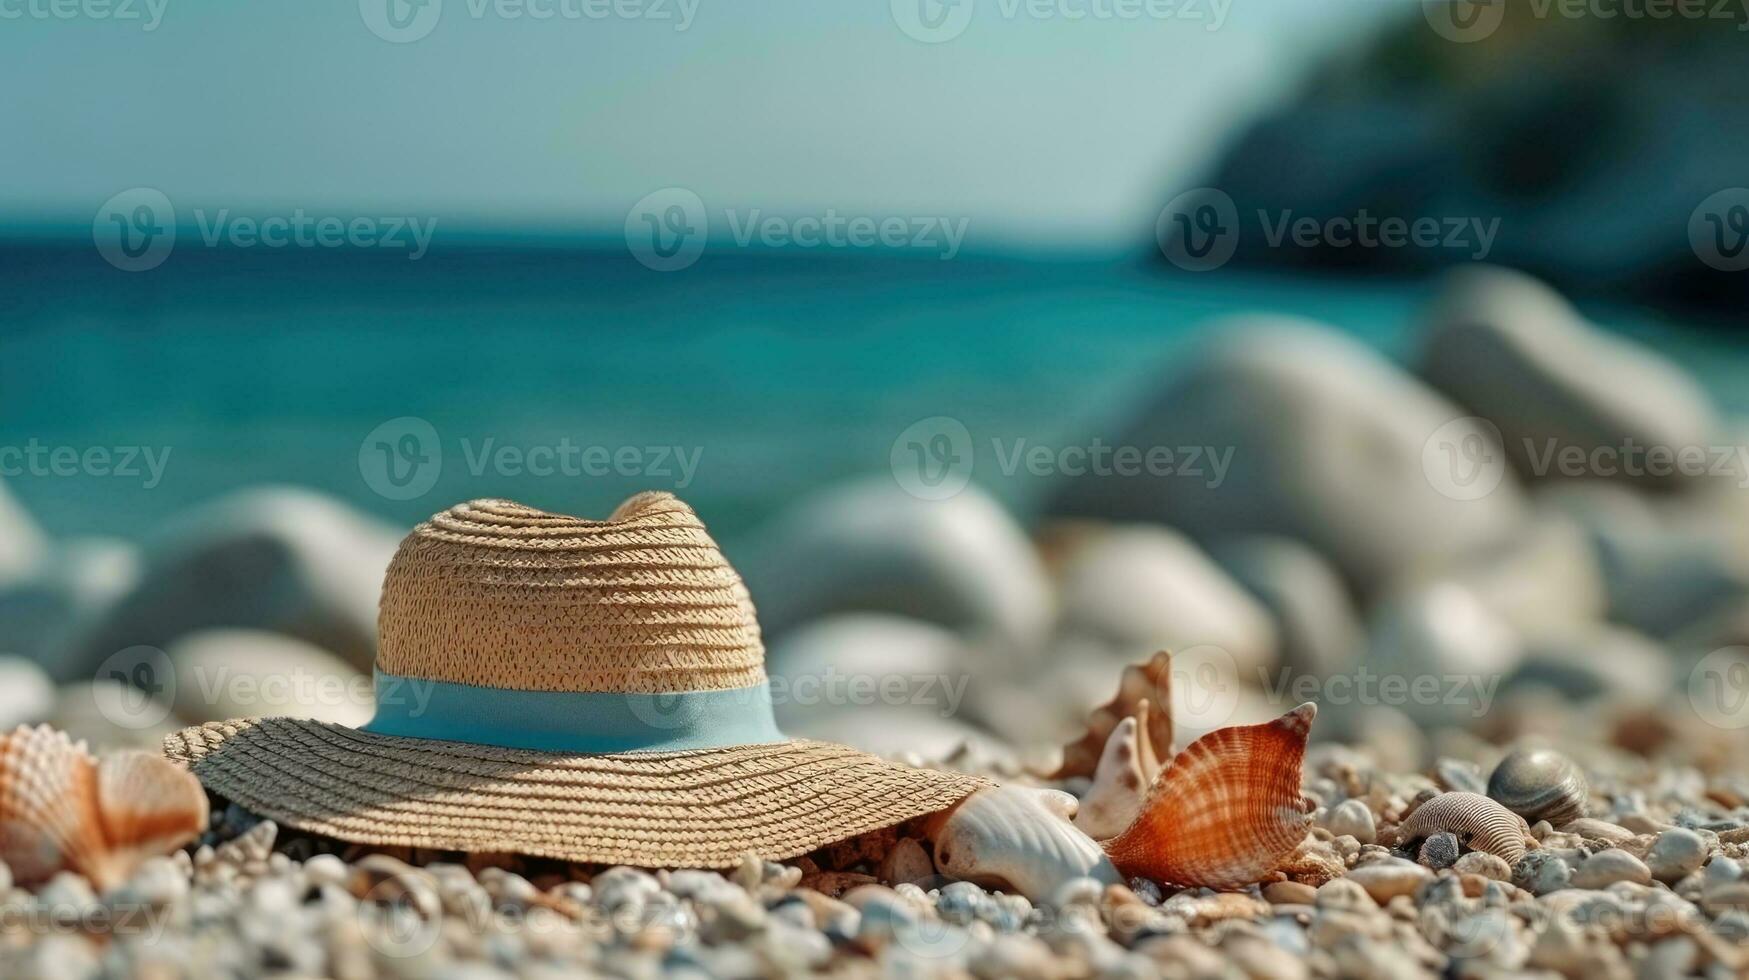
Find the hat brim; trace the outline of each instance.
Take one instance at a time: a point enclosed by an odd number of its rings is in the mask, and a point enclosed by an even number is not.
[[[164,741],[165,756],[188,767],[210,791],[285,826],[356,843],[489,853],[512,853],[578,862],[652,867],[730,868],[748,852],[780,860],[949,807],[989,783],[975,776],[898,765],[838,744],[805,740],[678,752],[644,752],[604,755],[557,754],[369,733],[328,723],[282,718],[214,722],[172,734]]]

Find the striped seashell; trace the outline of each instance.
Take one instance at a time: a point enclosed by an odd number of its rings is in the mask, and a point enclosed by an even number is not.
[[[1203,736],[1178,755],[1151,789],[1135,822],[1104,846],[1118,869],[1126,876],[1142,876],[1177,885],[1228,888],[1255,883],[1287,859],[1306,838],[1311,805],[1301,793],[1301,765],[1316,706],[1308,702],[1267,724],[1221,729]]]
[[[0,738],[0,855],[21,885],[39,883],[66,869],[84,874],[100,892],[126,880],[142,860],[183,846],[206,828],[209,814],[206,794],[193,776],[156,754],[129,751],[93,759],[85,745],[48,726],[21,727]]]
[[[1145,664],[1132,664],[1124,668],[1118,691],[1112,700],[1090,712],[1087,733],[1063,747],[1063,762],[1050,778],[1094,777],[1110,735],[1125,717],[1137,718],[1144,750],[1142,762],[1146,779],[1150,785],[1158,774],[1158,760],[1170,759],[1173,753],[1172,724],[1170,709],[1170,653],[1160,650]]]
[[[1120,880],[1099,845],[1069,822],[1078,807],[1074,797],[1060,791],[1020,786],[997,786],[976,792],[935,821],[931,829],[936,867],[945,875],[990,886],[1010,888],[1037,902],[1050,896],[1062,883],[1075,878],[1091,877],[1109,884]]]
[[[1535,846],[1525,821],[1498,802],[1484,795],[1471,792],[1447,792],[1435,796],[1414,810],[1397,829],[1398,839],[1403,844],[1423,839],[1442,831],[1454,833],[1461,842],[1472,849],[1491,852],[1515,866],[1524,856],[1528,846]]]

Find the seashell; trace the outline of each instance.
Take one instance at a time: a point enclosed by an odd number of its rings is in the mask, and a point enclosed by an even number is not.
[[[1255,883],[1291,856],[1306,837],[1311,803],[1301,793],[1301,764],[1316,706],[1308,702],[1268,724],[1221,729],[1200,738],[1179,755],[1151,789],[1135,822],[1104,846],[1121,872],[1182,885],[1221,888]]]
[[[95,759],[85,745],[48,726],[21,727],[0,738],[0,855],[22,885],[41,882],[66,869],[85,875],[100,892],[123,882],[143,860],[179,848],[208,827],[207,795],[193,776],[159,756],[144,752],[122,752]]]
[[[1493,853],[1515,866],[1524,856],[1528,846],[1536,846],[1525,820],[1490,797],[1468,792],[1449,792],[1435,796],[1413,811],[1397,828],[1397,838],[1402,843],[1424,839],[1442,831],[1452,832],[1468,847]]]
[[[1145,751],[1143,773],[1150,785],[1157,775],[1157,763],[1150,769],[1145,761],[1172,758],[1172,724],[1170,713],[1170,653],[1160,650],[1146,664],[1125,666],[1117,693],[1112,700],[1090,712],[1088,730],[1081,738],[1064,746],[1062,764],[1051,778],[1064,779],[1080,776],[1094,776],[1111,733],[1123,718],[1132,717],[1137,719]]]
[[[1588,794],[1587,784],[1579,767],[1563,754],[1549,749],[1520,749],[1505,755],[1488,780],[1487,795],[1532,824],[1544,819],[1558,827],[1585,816]]]
[[[1138,738],[1138,718],[1127,717],[1121,720],[1108,739],[1091,787],[1082,799],[1073,823],[1095,840],[1104,840],[1116,836],[1134,821],[1151,781],[1144,773],[1142,758],[1147,742]]]
[[[931,822],[935,864],[943,874],[991,887],[1007,887],[1037,902],[1049,896],[1066,881],[1088,876],[1109,885],[1121,880],[1100,846],[1070,822],[1078,806],[1073,796],[1059,791],[1017,786],[997,786],[978,791]]]

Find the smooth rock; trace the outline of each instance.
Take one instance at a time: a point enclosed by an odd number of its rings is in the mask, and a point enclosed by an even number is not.
[[[1485,714],[1490,706],[1486,700],[1495,688],[1489,681],[1511,672],[1522,656],[1522,642],[1515,631],[1467,589],[1454,583],[1439,583],[1409,590],[1384,604],[1374,616],[1368,665],[1375,674],[1399,677],[1408,690],[1399,708],[1421,723],[1470,724]],[[1476,679],[1459,689],[1447,691],[1449,677]],[[1432,682],[1432,697],[1416,696],[1414,684]]]
[[[48,550],[49,544],[48,538],[29,513],[5,485],[0,482],[0,583],[8,583],[29,573]]]
[[[1460,875],[1477,875],[1493,880],[1510,882],[1512,878],[1512,869],[1502,857],[1485,851],[1472,851],[1459,857],[1452,866],[1453,870]]]
[[[1372,812],[1364,800],[1351,799],[1342,802],[1331,811],[1325,822],[1325,826],[1333,836],[1352,836],[1361,844],[1372,844],[1376,838],[1375,822]]]
[[[1010,759],[1013,752],[989,731],[956,717],[941,717],[932,711],[916,709],[907,705],[872,704],[834,711],[811,711],[792,716],[782,726],[785,733],[793,737],[808,738],[845,744],[862,751],[886,757],[913,754],[922,760],[937,761],[946,759],[965,748],[986,759]]]
[[[71,662],[84,671],[118,651],[139,645],[165,648],[181,635],[211,627],[259,629],[294,636],[334,653],[360,671],[369,671],[374,661],[377,607],[384,573],[402,535],[396,530],[325,496],[307,490],[273,487],[247,490],[210,502],[165,525],[146,546],[139,584],[87,630],[74,647]]]
[[[1144,447],[1198,445],[1231,449],[1230,470],[1220,479],[1117,479],[1092,475],[1065,479],[1049,509],[1054,514],[1166,523],[1210,541],[1244,534],[1274,534],[1300,540],[1334,561],[1364,592],[1373,593],[1418,567],[1443,565],[1475,544],[1507,533],[1522,517],[1521,495],[1510,474],[1490,493],[1471,500],[1454,499],[1434,487],[1423,461],[1431,438],[1489,439],[1488,433],[1459,421],[1466,414],[1362,344],[1327,327],[1294,318],[1256,317],[1211,326],[1208,343],[1106,442]]]
[[[169,698],[141,690],[121,681],[105,679],[61,687],[48,723],[68,733],[73,739],[86,741],[94,751],[131,748],[159,750],[165,737],[180,726],[172,714]]]
[[[1646,886],[1652,881],[1652,874],[1645,864],[1628,852],[1620,849],[1614,848],[1598,852],[1586,859],[1573,871],[1571,883],[1574,888],[1600,890],[1618,882],[1629,882]]]
[[[1272,666],[1276,658],[1276,634],[1268,612],[1214,563],[1202,549],[1181,534],[1165,527],[1123,526],[1093,536],[1065,558],[1059,578],[1063,629],[1080,632],[1108,644],[1119,656],[1146,656],[1160,649],[1180,651],[1196,647],[1215,647],[1230,656],[1243,675]]]
[[[1635,838],[1635,833],[1613,823],[1595,818],[1579,818],[1559,827],[1562,833],[1574,834],[1589,840],[1599,840],[1614,844],[1620,844]]]
[[[1676,533],[1663,530],[1648,532],[1617,529],[1606,532],[1598,539],[1610,598],[1610,618],[1655,638],[1684,638],[1684,645],[1691,648],[1696,634],[1718,628],[1718,619],[1749,594],[1749,558],[1731,548],[1715,532]]]
[[[53,712],[57,694],[53,681],[34,661],[17,656],[0,655],[0,732],[8,732],[20,724],[33,724],[46,720]]]
[[[1707,447],[1721,424],[1703,388],[1674,365],[1647,348],[1591,327],[1561,296],[1530,276],[1497,267],[1467,266],[1450,273],[1430,313],[1418,365],[1420,374],[1473,414],[1488,418],[1499,428],[1505,450],[1520,474],[1529,479],[1562,479],[1558,454],[1574,446],[1588,461],[1599,451],[1614,453],[1617,473],[1585,465],[1578,477],[1622,480],[1652,486],[1671,486],[1685,481],[1684,476],[1625,473],[1623,447],[1660,447],[1672,453],[1685,447]]]
[[[0,636],[4,636],[4,651],[25,656],[47,669],[59,682],[86,679],[91,671],[69,652],[82,632],[139,581],[139,558],[137,549],[124,541],[101,538],[77,539],[45,548],[28,573],[0,583]]]
[[[878,873],[881,880],[892,883],[914,883],[926,881],[934,875],[934,865],[927,851],[916,839],[903,838],[882,858]]]
[[[1692,830],[1679,828],[1664,831],[1658,835],[1646,857],[1646,864],[1654,878],[1667,884],[1673,883],[1699,869],[1707,860],[1710,850],[1706,840]]]
[[[1524,660],[1501,686],[1508,691],[1527,686],[1539,686],[1554,690],[1576,703],[1607,702],[1613,709],[1625,706],[1654,706],[1670,688],[1671,663],[1668,653],[1652,640],[1633,630],[1599,623],[1527,638]]]
[[[1451,867],[1459,860],[1461,847],[1456,835],[1449,832],[1440,832],[1428,836],[1422,844],[1417,857],[1418,863],[1425,867],[1436,871]]]
[[[1028,650],[1040,640],[1056,614],[1049,580],[1029,539],[995,500],[973,486],[945,500],[925,500],[909,495],[888,476],[833,487],[805,501],[754,536],[757,545],[745,561],[738,559],[767,637],[779,637],[788,630],[831,613],[853,611],[891,612],[938,623],[971,635],[990,635]]]
[[[1348,880],[1360,885],[1374,901],[1382,905],[1400,895],[1411,896],[1424,883],[1432,879],[1433,875],[1428,869],[1412,862],[1391,858],[1351,869],[1346,876]]]
[[[850,613],[828,617],[791,631],[775,642],[768,653],[767,664],[778,721],[787,729],[834,724],[842,715],[889,708],[907,708],[933,719],[950,719],[971,707],[960,700],[976,687],[969,679],[983,675],[986,669],[961,637],[942,626],[890,614]],[[891,684],[894,677],[904,682],[902,688]]]
[[[356,727],[366,724],[375,713],[372,680],[329,652],[292,637],[252,630],[212,629],[190,634],[173,643],[167,652],[176,680],[174,713],[192,724],[236,718],[294,717]]]
[[[1212,548],[1212,555],[1234,580],[1261,602],[1275,620],[1281,664],[1294,672],[1323,677],[1352,666],[1364,654],[1364,633],[1353,599],[1339,571],[1313,549],[1298,541],[1282,537],[1252,536],[1221,541]]]
[[[1572,872],[1570,866],[1559,856],[1546,850],[1531,851],[1513,867],[1512,882],[1539,897],[1569,888],[1572,883]]]
[[[1262,890],[1263,897],[1273,905],[1311,905],[1315,903],[1317,895],[1317,889],[1310,885],[1294,881],[1278,881],[1264,886]]]
[[[1453,568],[1439,571],[1441,577],[1460,583],[1511,626],[1528,637],[1571,632],[1603,618],[1608,608],[1608,593],[1596,546],[1578,520],[1544,513],[1515,534],[1483,544]]]

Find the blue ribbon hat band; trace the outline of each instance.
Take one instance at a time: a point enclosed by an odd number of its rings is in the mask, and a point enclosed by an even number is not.
[[[398,676],[377,671],[375,675],[376,714],[362,730],[374,734],[460,742],[545,752],[592,754],[709,749],[787,741],[774,720],[769,681],[738,689],[651,694],[612,692],[560,692],[513,690]]]

